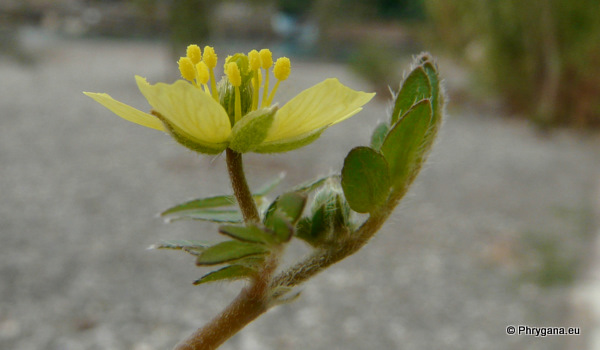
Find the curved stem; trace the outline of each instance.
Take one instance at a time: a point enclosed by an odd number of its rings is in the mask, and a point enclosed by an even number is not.
[[[277,253],[269,258],[259,273],[252,281],[250,285],[243,289],[233,302],[209,323],[195,332],[175,347],[174,350],[212,350],[216,349],[232,336],[238,332],[248,324],[268,310],[270,301],[269,296],[269,283],[273,273],[277,266]]]
[[[293,287],[300,284],[332,265],[355,253],[363,247],[376,233],[391,214],[398,203],[406,192],[408,188],[405,188],[393,194],[379,211],[372,213],[366,221],[361,225],[359,229],[342,242],[338,242],[335,246],[318,250],[304,260],[283,271],[273,278],[271,285],[271,289],[279,287]]]
[[[259,222],[260,220],[259,214],[251,192],[247,183],[244,172],[242,160],[242,156],[243,155],[228,148],[226,150],[226,158],[227,166],[233,190],[245,222]]]
[[[279,251],[272,253],[266,260],[257,274],[247,287],[243,289],[233,302],[226,307],[223,311],[210,322],[195,332],[176,346],[173,350],[212,350],[216,349],[227,340],[267,310],[270,303],[270,290],[269,286],[274,272],[278,264]],[[246,180],[243,168],[242,155],[228,148],[226,152],[227,165],[234,193],[246,223],[259,221],[260,219],[253,197]]]
[[[266,311],[272,305],[271,292],[279,287],[292,287],[300,284],[329,266],[355,253],[367,243],[381,227],[406,192],[405,188],[392,194],[384,206],[379,210],[371,214],[367,220],[350,237],[334,246],[321,249],[303,261],[274,276],[273,275],[278,265],[278,259],[281,251],[273,252],[267,259],[258,273],[252,280],[249,286],[243,289],[233,302],[209,323],[176,346],[174,350],[214,350],[239,331]],[[243,214],[245,222],[257,222],[259,218],[257,209],[245,179],[242,165],[241,154],[227,148],[227,160],[228,168],[235,194]]]

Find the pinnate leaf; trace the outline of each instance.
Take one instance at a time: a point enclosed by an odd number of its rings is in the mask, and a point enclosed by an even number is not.
[[[251,224],[247,226],[238,226],[228,225],[219,227],[219,232],[232,238],[245,242],[249,242],[271,244],[275,242],[275,237],[271,234],[267,232],[255,225]]]
[[[239,265],[231,265],[209,273],[194,282],[194,285],[197,285],[212,282],[224,280],[235,280],[240,279],[247,278],[251,276],[255,273],[254,269],[245,266]]]
[[[177,220],[186,219],[198,220],[215,222],[220,223],[226,222],[227,223],[239,223],[243,221],[241,213],[237,210],[200,209],[196,210],[193,210],[181,212],[174,216],[169,219],[169,222]]]
[[[198,265],[215,265],[234,261],[250,257],[267,254],[270,251],[264,245],[252,243],[248,243],[236,241],[224,241],[208,248],[197,258],[196,263]]]
[[[162,216],[166,216],[174,214],[180,212],[188,211],[200,209],[213,208],[221,207],[230,206],[236,203],[234,196],[230,195],[221,195],[223,196],[206,197],[208,198],[197,199],[180,204],[168,209],[160,214]]]

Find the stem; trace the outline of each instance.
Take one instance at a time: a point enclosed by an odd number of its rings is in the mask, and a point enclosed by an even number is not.
[[[195,332],[186,339],[176,346],[174,350],[211,350],[216,349],[227,340],[259,316],[268,310],[270,303],[270,282],[278,263],[278,258],[281,252],[276,249],[267,259],[258,273],[251,281],[250,285],[244,288],[232,303],[227,306],[223,311],[210,322]],[[243,168],[242,155],[228,148],[226,152],[227,165],[234,193],[246,222],[258,222],[260,218],[253,198],[246,180]]]
[[[236,152],[228,148],[226,150],[226,158],[227,166],[234,194],[237,200],[243,216],[246,223],[253,222],[259,222],[260,218],[251,192],[245,178],[242,160],[242,154]]]
[[[339,243],[335,246],[319,250],[302,261],[296,264],[274,277],[271,283],[271,289],[279,287],[294,287],[304,282],[326,268],[355,253],[363,247],[375,234],[379,230],[406,192],[406,188],[392,195],[384,206],[378,211],[370,215],[368,219],[361,225],[359,229],[344,241]]]
[[[257,277],[253,279],[250,285],[242,290],[233,302],[228,306],[216,317],[209,323],[195,332],[175,347],[174,350],[212,350],[216,349],[227,340],[263,313],[268,310],[270,301],[269,296],[269,282],[272,277],[273,272],[277,266],[277,254],[273,254],[267,261]]]
[[[278,287],[293,287],[305,281],[329,266],[355,253],[367,243],[381,227],[406,192],[407,186],[401,190],[391,195],[385,205],[379,210],[371,214],[358,230],[348,238],[334,246],[319,250],[311,256],[274,277],[273,274],[278,265],[278,259],[281,251],[274,251],[267,259],[259,272],[248,287],[244,288],[231,304],[209,323],[176,346],[174,350],[214,350],[239,331],[266,311],[271,305],[271,292]],[[228,168],[234,192],[244,216],[245,222],[259,221],[258,213],[244,176],[241,154],[227,148],[226,152]]]

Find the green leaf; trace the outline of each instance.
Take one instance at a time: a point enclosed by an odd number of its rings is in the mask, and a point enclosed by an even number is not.
[[[153,245],[148,248],[151,249],[170,249],[179,250],[187,248],[201,249],[205,249],[211,245],[211,243],[206,241],[186,240],[166,240]]]
[[[371,212],[378,208],[387,198],[390,190],[390,176],[387,162],[385,158],[378,152],[368,147],[356,147],[350,151],[344,161],[341,184],[347,201],[352,209],[360,213],[366,213]]]
[[[197,256],[201,254],[205,250],[209,247],[211,243],[202,241],[180,240],[167,240],[151,246],[150,245],[149,249],[164,249],[181,250],[193,255]]]
[[[236,198],[232,195],[222,195],[211,197],[196,199],[172,207],[159,214],[162,216],[173,216],[174,218],[187,216],[191,213],[181,213],[184,212],[191,212],[192,214],[199,209],[204,209],[224,207],[229,207],[236,204]],[[268,182],[264,185],[253,195],[254,199],[258,201],[270,192],[277,186],[280,184],[283,179],[284,175],[280,174],[278,177]]]
[[[381,122],[375,129],[372,135],[371,140],[371,147],[375,150],[380,150],[382,144],[390,128],[388,124],[385,122]]]
[[[236,226],[228,225],[219,227],[219,232],[223,234],[231,237],[238,240],[246,242],[250,242],[270,244],[275,243],[275,238],[270,233],[266,232],[262,229],[254,225],[251,224],[247,226]]]
[[[277,107],[265,108],[251,112],[235,123],[232,129],[232,138],[228,147],[239,153],[244,153],[252,151],[265,139],[270,128],[273,122]]]
[[[199,199],[197,199],[180,204],[170,208],[160,214],[162,216],[166,216],[174,214],[179,212],[186,211],[190,211],[198,209],[213,208],[219,207],[230,206],[236,203],[234,196],[230,195],[224,195],[220,196],[217,196]]]
[[[267,254],[270,251],[264,245],[252,243],[247,243],[236,241],[224,241],[208,248],[197,258],[196,263],[198,265],[216,265],[255,256]]]
[[[292,191],[297,192],[309,193],[315,190],[320,187],[327,181],[330,179],[339,179],[340,175],[336,174],[327,176],[318,179],[305,182],[296,186],[292,189]]]
[[[418,66],[406,77],[396,98],[391,120],[391,126],[394,126],[409,109],[418,102],[431,96],[431,88],[428,76],[422,66]]]
[[[201,209],[197,210],[193,210],[179,213],[176,216],[169,218],[169,222],[185,219],[208,221],[221,223],[225,222],[230,223],[238,223],[243,221],[242,216],[240,212],[236,210],[228,210],[206,209]]]
[[[209,273],[205,275],[201,278],[197,280],[192,284],[196,285],[223,280],[236,280],[250,277],[257,272],[253,269],[240,265],[231,265]]]
[[[423,160],[423,148],[424,138],[430,126],[430,122],[432,118],[432,112],[431,105],[429,100],[423,100],[410,109],[405,115],[390,131],[384,142],[381,150],[388,164],[390,172],[392,186],[396,189],[400,190],[405,188],[413,179],[420,167]]]

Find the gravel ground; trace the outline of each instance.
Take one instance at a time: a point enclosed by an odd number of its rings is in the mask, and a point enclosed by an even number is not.
[[[223,157],[199,157],[178,146],[166,135],[125,122],[85,97],[80,91],[106,92],[142,109],[147,106],[135,86],[133,74],[145,76],[152,82],[174,80],[175,65],[161,44],[134,42],[38,40],[32,49],[35,63],[25,66],[0,55],[0,107],[0,342],[0,349],[118,349],[151,350],[168,348],[210,319],[236,295],[241,283],[196,287],[190,283],[206,271],[197,269],[190,257],[174,252],[149,251],[144,248],[162,239],[218,239],[213,225],[199,222],[162,223],[155,213],[189,198],[230,192]],[[573,282],[586,268],[594,230],[593,197],[600,167],[599,138],[561,132],[541,137],[523,122],[495,117],[499,112],[453,105],[428,166],[396,213],[366,249],[304,284],[302,295],[295,303],[274,308],[224,345],[223,349],[547,349],[585,348],[590,329],[580,310],[572,304]],[[371,103],[362,114],[332,128],[313,145],[289,154],[245,157],[250,184],[256,186],[286,171],[285,187],[340,169],[345,154],[352,146],[366,144],[377,119],[383,119],[387,104]],[[281,99],[332,75],[355,89],[369,89],[340,65],[295,62],[289,84],[282,85]],[[581,326],[582,337],[507,336],[505,330],[508,325],[553,326]],[[289,254],[297,258],[308,251],[301,243],[292,245]]]

